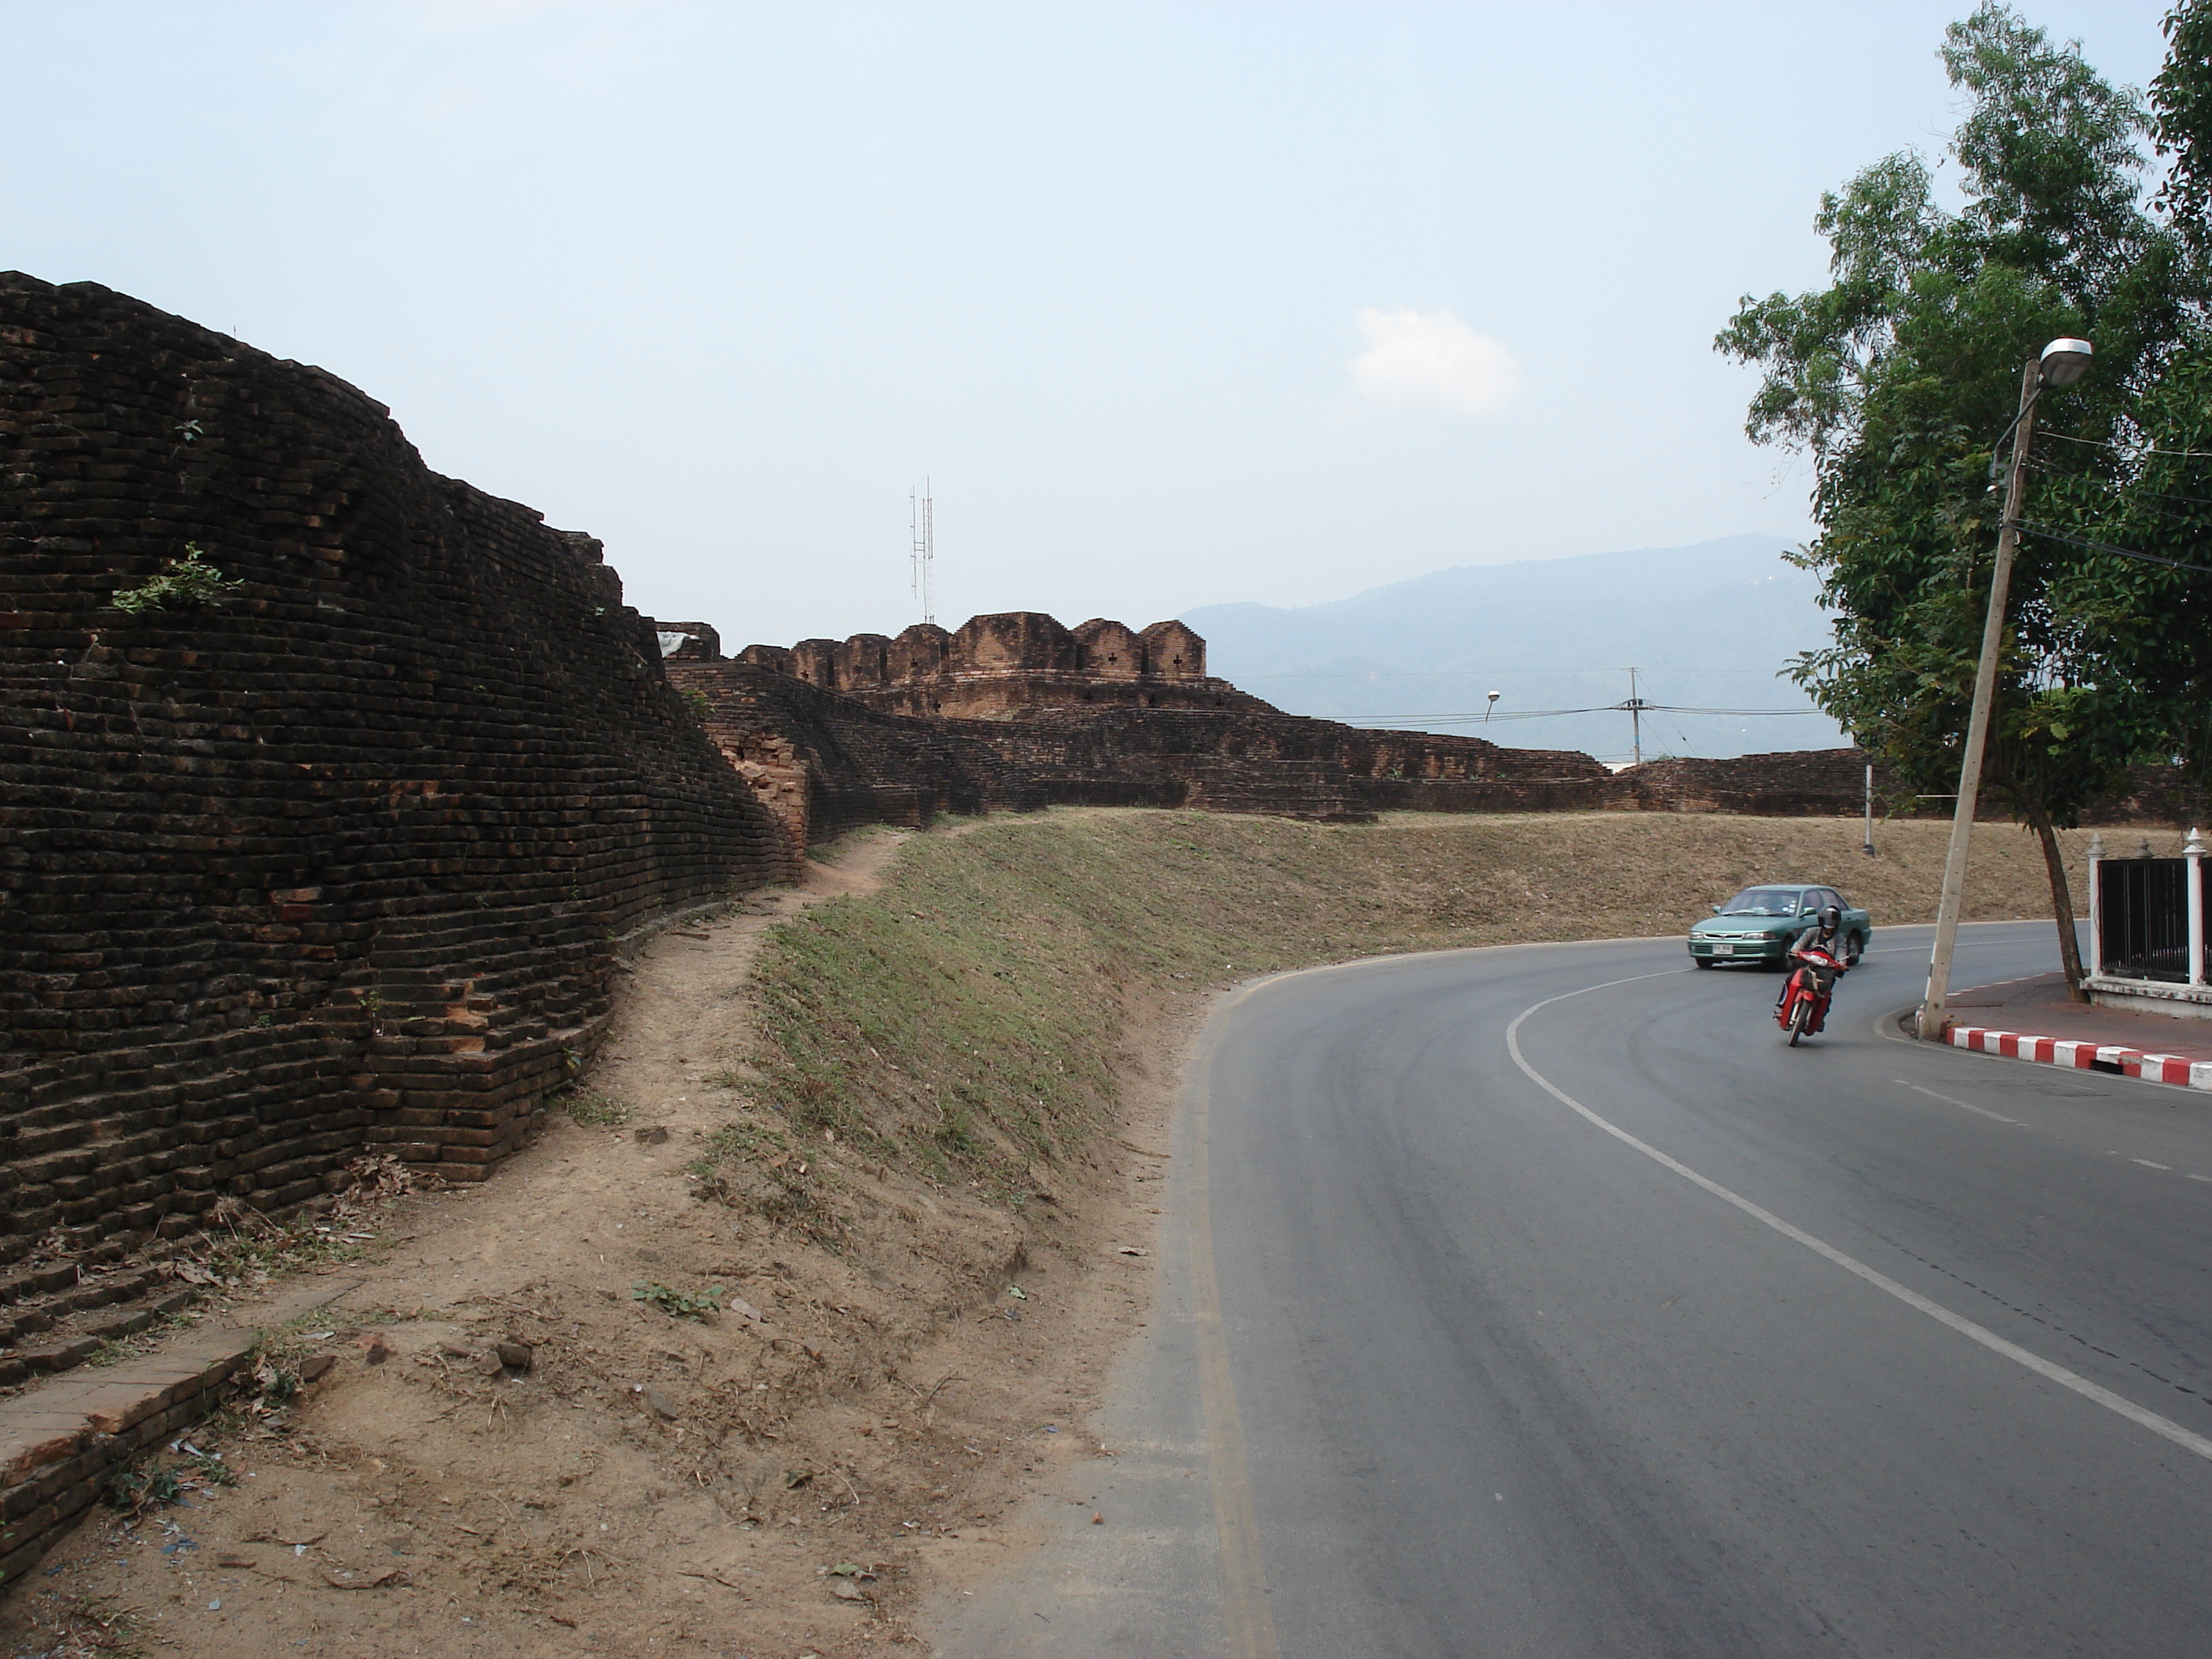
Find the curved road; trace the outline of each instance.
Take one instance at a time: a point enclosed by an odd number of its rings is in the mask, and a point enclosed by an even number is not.
[[[1095,1477],[1110,1529],[1062,1503],[1038,1571],[981,1591],[939,1620],[942,1652],[1240,1656],[2177,1655],[2212,1650],[2212,1124],[2203,1097],[2126,1079],[1994,1060],[1900,1041],[1885,1017],[1917,999],[1928,930],[1895,928],[1842,985],[1827,1034],[1790,1051],[1767,1015],[1778,975],[1689,969],[1679,940],[1520,947],[1378,961],[1264,981],[1240,992],[1207,1028],[1184,1109],[1160,1317],[1118,1380],[1104,1428],[1122,1455]],[[1964,929],[1956,979],[1971,985],[2045,970],[2055,955],[2047,923]]]

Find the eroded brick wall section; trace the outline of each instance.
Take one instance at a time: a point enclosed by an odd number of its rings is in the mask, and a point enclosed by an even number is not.
[[[723,756],[782,825],[793,854],[868,823],[892,823],[917,828],[945,815],[1035,809],[1054,799],[1002,757],[988,738],[1000,733],[998,723],[913,718],[883,713],[850,696],[828,690],[760,659],[760,647],[737,660],[714,659],[703,648],[684,647],[666,665],[671,681],[699,701],[706,729]]]
[[[333,1187],[345,1159],[379,1146],[453,1179],[479,1178],[529,1132],[545,1094],[587,1056],[604,1022],[619,941],[659,913],[786,877],[793,868],[785,836],[702,732],[595,542],[428,470],[381,406],[321,370],[279,360],[102,288],[0,275],[0,1262],[121,1232],[179,1232],[222,1194],[273,1206]],[[210,606],[125,615],[111,599],[158,574],[191,544],[235,585]]]
[[[1671,758],[1651,761],[1620,775],[1632,793],[1634,805],[1644,810],[1700,812],[1734,812],[1767,816],[1846,815],[1863,809],[1866,756],[1854,747],[1832,750],[1758,754],[1726,759]],[[1887,771],[1876,770],[1875,811],[1885,816],[1916,816],[1923,803],[1898,799]],[[1948,816],[1949,802],[1933,803]]]

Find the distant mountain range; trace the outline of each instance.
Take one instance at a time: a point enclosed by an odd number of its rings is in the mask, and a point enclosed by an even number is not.
[[[1542,711],[1600,708],[1627,699],[1633,665],[1639,694],[1650,702],[1706,710],[1803,710],[1786,714],[1655,713],[1644,717],[1644,753],[1724,757],[1759,751],[1835,747],[1848,740],[1780,672],[1800,652],[1832,642],[1831,622],[1817,604],[1818,581],[1780,556],[1792,544],[1771,536],[1741,535],[1689,546],[1449,568],[1322,605],[1290,609],[1237,603],[1184,611],[1182,618],[1208,640],[1210,671],[1290,712],[1407,729],[1466,732],[1515,747],[1578,749],[1618,764],[1631,757],[1631,719],[1625,712],[1550,714]],[[1486,725],[1486,693],[1501,694]]]

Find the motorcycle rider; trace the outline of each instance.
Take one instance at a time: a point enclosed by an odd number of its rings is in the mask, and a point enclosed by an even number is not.
[[[1801,933],[1786,952],[1786,962],[1801,961],[1801,953],[1809,949],[1820,950],[1840,962],[1845,957],[1845,949],[1839,935],[1842,914],[1838,907],[1832,903],[1822,907],[1817,914],[1814,923]],[[1786,1000],[1791,975],[1786,977],[1775,1005],[1778,1014]]]

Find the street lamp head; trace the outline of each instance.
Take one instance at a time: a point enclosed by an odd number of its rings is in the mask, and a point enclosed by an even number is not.
[[[2063,337],[2045,345],[2040,357],[2040,382],[2049,387],[2064,387],[2077,382],[2090,367],[2094,350],[2089,341]]]

